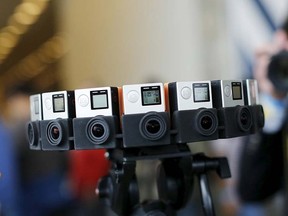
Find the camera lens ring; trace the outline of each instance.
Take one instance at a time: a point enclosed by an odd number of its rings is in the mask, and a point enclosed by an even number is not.
[[[147,113],[141,120],[139,126],[139,130],[141,135],[146,139],[153,141],[161,139],[165,134],[167,131],[167,124],[164,118],[164,117],[157,113]]]
[[[63,136],[63,132],[62,127],[60,123],[56,121],[51,121],[47,126],[46,132],[49,143],[54,146],[60,145],[62,141]]]
[[[94,117],[96,118],[92,118],[88,123],[86,127],[86,134],[87,136],[90,140],[92,142],[95,144],[100,145],[106,142],[108,139],[110,135],[110,131],[108,123],[103,118],[99,117]]]
[[[209,136],[215,133],[218,127],[218,119],[216,114],[209,110],[203,109],[196,115],[196,127],[199,133],[205,136]]]
[[[247,108],[249,107],[239,107],[237,113],[237,122],[240,129],[241,130],[245,132],[247,132],[251,129],[252,125],[252,115],[249,109]]]
[[[38,142],[38,133],[37,128],[35,124],[35,122],[29,122],[27,126],[27,138],[30,146],[33,147],[31,146],[36,146]]]

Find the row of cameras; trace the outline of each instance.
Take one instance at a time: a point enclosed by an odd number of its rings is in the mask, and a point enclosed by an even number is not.
[[[131,85],[125,85],[121,87],[110,87],[82,89],[71,91],[61,91],[30,95],[31,120],[27,125],[27,133],[30,149],[41,150],[101,149],[141,147],[146,147],[211,140],[222,138],[229,138],[253,134],[264,126],[264,115],[262,106],[258,104],[258,92],[257,81],[253,79],[245,80],[224,80],[206,81],[174,82],[165,84],[159,83],[151,83]]]

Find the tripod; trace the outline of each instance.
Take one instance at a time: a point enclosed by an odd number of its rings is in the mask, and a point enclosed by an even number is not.
[[[172,144],[174,145],[161,146],[149,148],[116,149],[109,151],[109,159],[113,162],[113,166],[111,170],[110,175],[105,177],[99,182],[97,191],[100,199],[106,199],[114,212],[119,216],[134,215],[145,215],[150,216],[163,215],[171,216],[176,215],[175,211],[184,207],[188,201],[192,192],[194,176],[197,176],[200,188],[201,194],[203,211],[206,216],[215,216],[215,212],[207,174],[208,171],[216,171],[220,178],[222,179],[231,177],[230,169],[227,158],[223,157],[217,158],[209,158],[202,153],[192,154],[186,144]],[[160,159],[161,163],[158,169],[158,176],[157,181],[159,198],[161,199],[143,203],[139,203],[139,193],[135,171],[137,160],[150,160],[152,159]]]

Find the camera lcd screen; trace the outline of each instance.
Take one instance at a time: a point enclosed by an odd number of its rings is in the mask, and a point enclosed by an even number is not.
[[[90,96],[91,94],[91,109],[104,109],[108,108],[108,95],[107,90],[100,90],[98,91],[91,91]]]
[[[242,98],[241,86],[241,82],[232,82],[232,92],[233,100],[241,100]]]
[[[53,95],[53,111],[56,112],[64,112],[65,110],[65,105],[64,94],[56,94],[58,95]]]
[[[34,98],[34,112],[35,114],[39,114],[39,99],[38,98]]]
[[[148,105],[157,105],[161,104],[160,86],[150,86],[148,87],[141,87],[142,99],[142,104],[143,106]]]
[[[195,83],[193,84],[194,102],[206,102],[210,101],[209,90],[209,84],[207,83]]]

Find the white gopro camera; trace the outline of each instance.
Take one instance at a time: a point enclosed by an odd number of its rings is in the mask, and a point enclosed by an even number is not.
[[[170,83],[168,84],[169,92],[169,99],[171,111],[180,110],[178,111],[185,110],[189,110],[203,108],[213,108],[212,99],[211,86],[211,82],[209,81],[191,81],[189,82],[176,82]]]
[[[74,118],[75,116],[74,91],[58,91],[57,92],[53,92],[43,93],[42,95],[43,115],[43,120],[48,120],[60,118],[66,119],[67,118]]]
[[[118,87],[103,87],[101,88],[97,88],[79,89],[75,90],[75,99],[76,117],[91,117],[99,115],[110,116],[115,115],[119,115],[118,91]]]
[[[211,81],[213,97],[213,105],[215,108],[224,107],[233,107],[239,105],[244,105],[244,98],[242,80],[214,80],[216,81]]]
[[[160,112],[164,112],[165,110],[165,104],[164,87],[162,83],[149,83],[145,84],[124,85],[122,89],[123,92],[124,114],[135,114],[146,113],[151,111]]]
[[[255,79],[245,79],[247,80],[243,80],[244,94],[244,99],[245,105],[255,105],[259,104],[258,86],[257,80]]]
[[[41,94],[34,94],[36,95],[31,95],[30,98],[30,117],[31,121],[43,120],[42,113],[42,105]]]

